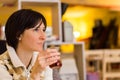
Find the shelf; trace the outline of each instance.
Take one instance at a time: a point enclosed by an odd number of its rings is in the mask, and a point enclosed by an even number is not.
[[[19,9],[29,8],[30,9],[34,9],[34,11],[36,6],[38,8],[35,10],[39,11],[37,12],[42,11],[37,9],[41,8],[42,10],[46,8],[47,7],[49,7],[51,9],[52,25],[51,24],[52,28],[52,33],[53,35],[57,35],[59,38],[59,40],[57,41],[50,42],[46,42],[44,46],[45,50],[48,46],[52,45],[56,45],[56,46],[67,44],[73,44],[74,46],[74,54],[71,56],[75,57],[75,60],[78,71],[78,73],[80,80],[86,80],[86,74],[85,63],[84,48],[84,42],[62,42],[62,33],[63,35],[62,30],[62,26],[61,11],[61,4],[60,0],[19,0]],[[47,11],[44,10],[46,13]],[[43,8],[44,6],[45,8]]]
[[[49,7],[51,10],[51,15],[52,21],[51,19],[52,24],[53,25],[51,25],[53,30],[52,34],[55,35],[59,36],[59,39],[62,40],[61,25],[61,21],[62,23],[61,18],[61,4],[60,0],[19,0],[19,9],[25,8],[29,8],[32,9],[30,8],[35,9],[32,7],[39,7],[37,8],[45,7]]]
[[[56,0],[23,0],[21,1],[22,5],[26,5],[27,7],[27,5],[32,6],[50,6],[57,5],[57,7],[59,2],[60,4],[60,1]]]
[[[49,3],[57,3],[61,1],[59,0],[20,0],[23,2],[39,2],[43,3],[41,2],[46,3],[44,2]]]
[[[47,45],[57,45],[68,44],[72,44],[77,45],[82,44],[83,46],[84,42],[64,42],[58,41],[54,41],[52,42],[47,42]]]
[[[85,57],[84,50],[85,52],[84,47],[84,42],[65,42],[57,41],[59,42],[55,42],[47,43],[45,44],[45,48],[46,48],[51,45],[56,45],[56,46],[60,45],[69,44],[73,44],[74,46],[74,50],[73,54],[72,54],[69,56],[68,57],[68,59],[71,55],[72,56],[76,59],[75,60],[78,71],[78,73],[80,80],[86,80],[86,72],[85,61]],[[66,55],[64,57],[64,55],[63,53],[62,58],[65,57],[67,57]]]

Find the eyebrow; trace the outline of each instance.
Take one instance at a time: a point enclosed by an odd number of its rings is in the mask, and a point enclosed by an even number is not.
[[[42,19],[39,24],[34,27],[35,28],[39,28],[43,22],[42,23]]]

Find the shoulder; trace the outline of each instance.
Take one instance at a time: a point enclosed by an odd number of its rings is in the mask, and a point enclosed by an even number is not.
[[[7,70],[6,65],[5,67],[6,63],[8,63],[9,58],[8,57],[8,52],[7,51],[5,52],[4,53],[0,55],[0,70],[5,70],[3,69]]]
[[[4,53],[0,55],[0,60],[3,59],[7,59],[9,57],[8,52],[9,51],[5,51]]]
[[[8,60],[9,58],[8,52],[7,51],[5,52],[4,53],[0,55],[0,64],[1,64]]]
[[[0,76],[0,80],[13,80],[11,75],[10,75],[7,67],[6,66],[6,62],[8,62],[8,54],[9,53],[5,52],[4,53],[0,55],[0,75],[3,75],[1,76]],[[6,78],[6,76],[7,76],[7,77]]]

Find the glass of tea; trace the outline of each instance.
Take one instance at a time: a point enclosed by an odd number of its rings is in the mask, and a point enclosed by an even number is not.
[[[63,65],[62,64],[61,60],[58,60],[57,62],[50,65],[48,66],[53,69],[55,68],[59,68]]]
[[[48,66],[53,69],[55,68],[59,68],[63,65],[62,64],[61,60],[58,60],[57,62],[50,65]],[[59,47],[57,47],[53,45],[52,44],[49,48],[58,50],[59,52]]]

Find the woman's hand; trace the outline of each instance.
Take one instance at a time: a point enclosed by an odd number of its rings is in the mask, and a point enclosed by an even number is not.
[[[45,50],[40,52],[38,55],[38,56],[34,65],[32,69],[32,75],[33,73],[35,77],[35,74],[43,73],[41,72],[44,71],[46,67],[52,64],[57,62],[60,58],[60,54],[57,49],[51,49],[49,48]]]
[[[44,51],[41,51],[39,55],[38,54],[38,58],[37,61],[41,68],[43,69],[47,68],[45,67],[48,66],[52,64],[57,62],[60,58],[60,53],[56,50],[58,49],[51,49],[49,48]]]

